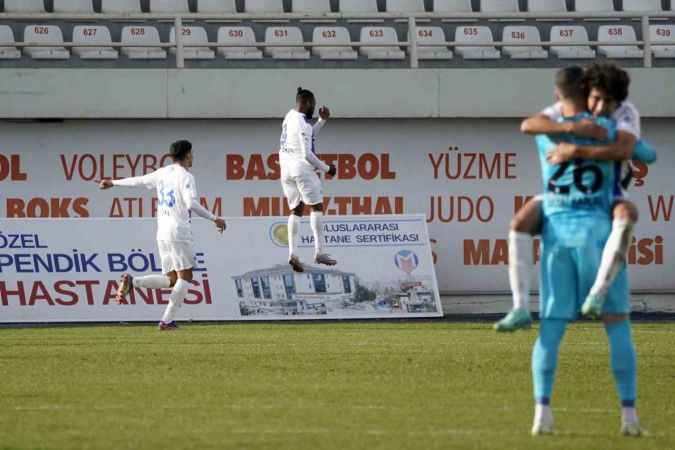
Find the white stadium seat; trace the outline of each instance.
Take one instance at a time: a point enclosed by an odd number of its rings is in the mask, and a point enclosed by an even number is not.
[[[512,59],[544,59],[548,58],[548,52],[539,45],[525,46],[508,46],[507,43],[522,43],[541,44],[541,37],[538,28],[533,26],[506,26],[503,30],[502,40],[504,45],[501,51]]]
[[[417,27],[418,55],[418,59],[423,60],[447,60],[453,58],[453,54],[447,47],[441,46],[432,46],[429,44],[444,44],[446,41],[445,33],[441,27],[433,26],[424,26],[422,27]]]
[[[455,13],[472,12],[471,0],[433,0],[433,11],[441,13]]]
[[[605,42],[630,43],[637,41],[635,31],[632,26],[624,25],[605,25],[598,28],[598,41]],[[598,46],[598,53],[609,58],[618,58],[622,59],[631,58],[643,58],[644,52],[634,44],[621,46]]]
[[[613,0],[575,0],[575,11],[580,12],[611,12],[615,11],[614,6]]]
[[[12,46],[12,44],[15,44],[15,39],[14,34],[12,28],[7,25],[0,25],[0,59],[19,59],[21,56],[21,52],[17,48]]]
[[[367,44],[390,45],[381,47],[364,46],[360,48],[361,54],[373,60],[400,60],[405,59],[405,54],[400,48],[397,34],[395,29],[391,27],[373,26],[361,28],[360,38],[361,44]]]
[[[256,39],[253,29],[249,27],[233,26],[225,26],[220,28],[219,27],[217,40],[218,44],[226,44],[230,45],[237,44],[256,44]],[[263,55],[261,51],[255,47],[238,47],[232,46],[224,47],[220,46],[217,51],[221,55],[226,59],[262,59]]]
[[[157,28],[150,26],[126,26],[122,29],[121,36],[121,40],[122,44],[158,44],[161,42]],[[167,53],[162,47],[141,47],[122,47],[122,53],[131,59],[166,59]]]
[[[424,0],[386,0],[386,12],[425,12]]]
[[[508,12],[519,12],[518,0],[481,0],[480,4],[481,8],[481,12],[493,13]]]
[[[313,33],[313,43],[316,44],[332,45],[329,47],[313,47],[313,53],[322,59],[331,60],[350,60],[357,59],[358,54],[351,46],[351,40],[348,29],[344,27],[331,27],[315,27]]]
[[[43,0],[4,0],[4,12],[45,12]]]
[[[118,51],[108,45],[112,43],[112,39],[109,29],[104,26],[96,26],[78,25],[73,28],[73,43],[77,44],[81,43],[92,44],[101,44],[101,47],[73,47],[73,53],[77,55],[82,59],[118,59],[119,55]]]
[[[102,0],[101,7],[101,11],[104,13],[121,13],[136,14],[141,12],[140,0]]]
[[[568,12],[566,0],[528,0],[528,11],[537,13],[538,12]]]
[[[569,43],[582,42],[589,41],[589,37],[586,28],[582,26],[572,25],[565,25],[561,26],[552,26],[550,33],[550,42],[557,44],[550,47],[550,51],[560,59],[592,59],[596,57],[596,52],[589,46],[575,46],[563,45]]]
[[[345,13],[377,12],[378,13],[377,0],[340,0],[339,2],[340,12]]]
[[[274,47],[268,45],[270,44],[282,44],[286,45],[293,44],[303,44],[304,42],[300,28],[294,27],[267,27],[265,35],[265,53],[275,59],[310,59],[310,52],[303,47]]]
[[[321,14],[330,13],[331,9],[330,0],[292,0],[292,11],[298,13],[304,13]]]
[[[173,13],[190,12],[188,5],[188,0],[150,0],[150,11],[153,13]]]
[[[652,51],[655,58],[675,58],[675,25],[669,24],[664,24],[662,25],[654,25],[650,26],[650,38],[653,44],[652,47]]]
[[[283,0],[245,0],[245,12],[252,13],[283,13]]]
[[[464,42],[474,44],[489,44],[485,46],[466,47],[458,46],[454,49],[459,54],[465,59],[499,59],[502,53],[492,45],[494,42],[491,30],[485,26],[458,26],[455,32],[455,41],[458,43]]]
[[[237,12],[235,0],[199,0],[197,5],[199,13],[235,13]]]
[[[53,44],[53,46],[45,47],[25,47],[25,51],[32,59],[69,59],[70,53],[66,48],[59,45],[64,43],[62,31],[58,26],[52,25],[36,25],[27,25],[24,30],[24,42],[28,44],[32,43],[49,44]]]
[[[57,13],[92,13],[94,12],[92,4],[92,0],[53,0],[53,11]]]
[[[181,39],[184,44],[204,44],[204,46],[196,47],[184,47],[183,55],[185,59],[215,59],[215,52],[208,47],[209,43],[207,33],[205,28],[197,26],[182,26]],[[175,27],[172,27],[170,33],[170,41],[173,45],[176,42]],[[176,54],[176,49],[174,48],[170,48],[171,53]]]
[[[623,11],[632,12],[663,11],[661,0],[623,0]]]

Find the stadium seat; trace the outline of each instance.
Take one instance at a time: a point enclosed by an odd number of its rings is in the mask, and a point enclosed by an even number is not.
[[[537,13],[542,12],[568,12],[566,1],[564,0],[528,0],[528,11]]]
[[[491,30],[485,26],[458,26],[455,32],[455,40],[458,44],[462,42],[476,44],[493,44],[494,42]],[[465,59],[499,59],[502,53],[492,45],[485,45],[487,46],[467,47],[457,46],[454,50],[459,54]]]
[[[92,4],[92,0],[53,0],[53,11],[57,13],[92,13],[94,12]]]
[[[304,40],[300,28],[294,27],[270,27],[266,29],[265,38],[265,44],[303,44]],[[277,47],[265,46],[265,53],[275,59],[310,59],[310,52],[303,47]]]
[[[611,12],[615,11],[614,6],[613,0],[575,0],[575,11],[580,12]]]
[[[64,43],[62,31],[58,26],[52,25],[27,25],[24,30],[24,42],[28,44],[32,43],[51,44],[55,46],[45,47],[25,47],[25,51],[32,59],[70,59],[70,53],[67,49],[59,45]]]
[[[652,51],[655,58],[675,58],[675,25],[669,24],[665,24],[661,25],[654,25],[650,26],[650,38],[653,44]]]
[[[16,47],[10,46],[15,43],[15,39],[14,34],[12,28],[7,25],[0,25],[0,59],[17,59],[21,57],[21,53]]]
[[[395,29],[391,27],[370,26],[361,28],[360,40],[363,45],[368,43],[382,45],[390,44],[391,46],[378,47],[364,46],[360,49],[361,54],[373,60],[400,60],[405,59],[405,54],[398,45],[398,37]]]
[[[122,29],[121,36],[121,40],[122,44],[158,44],[161,42],[157,28],[150,26],[126,26]],[[131,59],[166,59],[167,53],[162,47],[140,47],[122,47],[122,53]]]
[[[237,13],[236,4],[236,0],[199,0],[197,4],[199,14],[200,13]]]
[[[505,44],[501,51],[512,59],[544,59],[548,58],[548,52],[539,45],[527,46],[508,46],[507,43],[524,43],[541,44],[541,38],[538,27],[532,26],[506,26],[503,30],[502,42]]]
[[[623,11],[630,12],[663,11],[661,0],[623,0]]]
[[[188,0],[150,0],[150,12],[155,13],[175,13],[190,12],[188,5]]]
[[[491,13],[512,12],[519,12],[518,0],[481,0],[480,4],[481,12]]]
[[[139,0],[102,0],[101,7],[101,11],[104,13],[121,13],[136,14],[141,13],[141,8]]]
[[[45,12],[43,0],[4,0],[4,12]]]
[[[233,26],[225,26],[220,28],[219,27],[217,40],[218,44],[255,44],[256,40],[253,29],[249,27]],[[217,49],[218,53],[226,59],[262,59],[263,55],[261,51],[255,47],[221,47]]]
[[[433,0],[433,11],[440,13],[455,13],[472,12],[472,7],[471,0]]]
[[[341,27],[315,27],[313,33],[313,43],[318,44],[335,44],[335,46],[327,47],[313,47],[313,53],[322,59],[333,60],[350,60],[357,59],[358,54],[351,46],[351,39],[347,28]]]
[[[245,0],[245,5],[244,10],[248,13],[283,13],[283,0]]]
[[[181,34],[182,42],[185,44],[204,44],[204,47],[184,47],[184,51],[183,53],[184,59],[215,59],[215,52],[208,47],[209,43],[207,33],[205,28],[197,26],[183,26]],[[173,45],[176,42],[175,27],[172,27],[170,33],[170,41]],[[170,51],[172,54],[176,54],[176,48],[171,48]]]
[[[442,44],[446,43],[446,35],[441,27],[432,26],[426,27],[417,27],[418,53],[418,59],[423,60],[445,60],[453,58],[453,54],[447,47],[441,46],[432,46],[429,44]]]
[[[596,52],[589,46],[575,46],[563,45],[569,43],[582,42],[589,41],[589,37],[586,28],[582,26],[565,25],[561,26],[552,26],[550,33],[550,41],[558,45],[551,45],[550,51],[560,59],[592,59],[596,57]]]
[[[105,46],[112,43],[111,35],[109,30],[106,26],[82,25],[78,25],[73,28],[73,44],[81,43],[92,44],[101,44],[101,47],[73,47],[73,53],[77,55],[82,59],[119,59],[119,52],[110,46]]]
[[[345,13],[377,12],[378,13],[377,0],[340,0],[339,2],[340,12]]]
[[[635,31],[632,26],[624,25],[605,25],[598,28],[598,41],[605,42],[629,43],[637,41]],[[644,52],[636,44],[631,45],[617,46],[598,46],[598,53],[609,58],[625,59],[630,58],[643,58]]]
[[[330,13],[331,9],[330,0],[292,0],[292,11],[298,13],[302,13],[321,14]]]
[[[425,12],[425,6],[423,0],[386,0],[386,12]]]

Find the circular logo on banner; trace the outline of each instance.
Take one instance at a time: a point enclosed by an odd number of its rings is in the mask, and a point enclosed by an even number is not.
[[[277,245],[284,246],[288,246],[288,229],[286,224],[279,223],[274,225],[271,231],[271,235],[274,241]]]
[[[394,260],[396,267],[405,273],[410,274],[418,267],[419,263],[419,259],[417,255],[413,252],[408,250],[401,250],[395,255]]]

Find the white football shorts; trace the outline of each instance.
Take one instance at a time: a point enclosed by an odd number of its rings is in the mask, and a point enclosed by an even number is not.
[[[185,241],[157,241],[163,274],[166,274],[173,271],[179,271],[191,269],[196,267],[194,247],[193,242]]]
[[[294,209],[299,205],[301,201],[306,205],[313,205],[323,203],[323,190],[321,181],[314,169],[303,165],[299,165],[286,169],[282,168],[281,175],[281,184],[290,209]]]

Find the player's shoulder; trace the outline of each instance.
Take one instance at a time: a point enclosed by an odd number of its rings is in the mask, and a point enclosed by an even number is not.
[[[631,101],[625,100],[619,107],[613,116],[620,117],[624,117],[628,116],[633,117],[639,117],[640,115],[639,111],[635,105]]]

